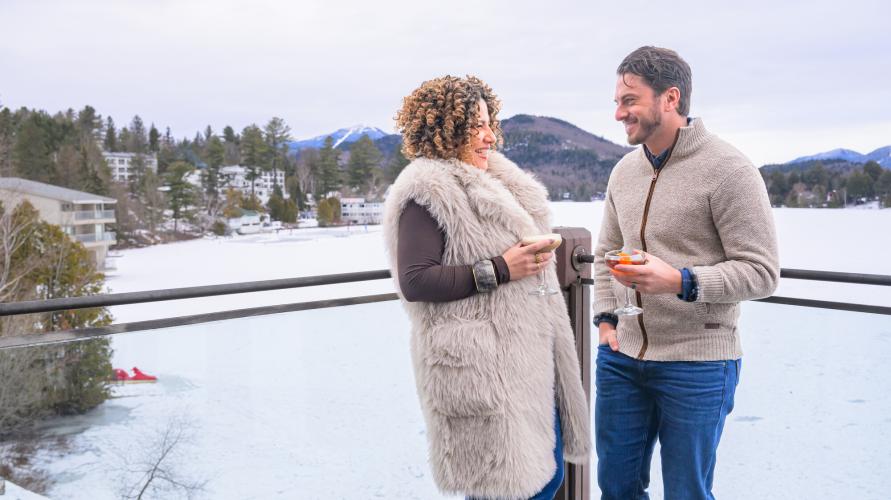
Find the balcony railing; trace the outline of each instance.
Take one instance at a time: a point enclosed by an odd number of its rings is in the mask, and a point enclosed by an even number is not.
[[[83,243],[104,242],[112,242],[112,243],[116,241],[116,233],[111,231],[107,231],[97,236],[95,233],[77,234],[72,235],[76,240]]]
[[[100,220],[115,219],[115,210],[94,210],[90,211],[75,211],[75,220]]]
[[[147,291],[111,294],[0,304],[0,316],[7,316],[76,309],[185,299],[387,279],[391,276],[388,270],[362,272]],[[120,333],[151,330],[241,318],[394,300],[398,298],[394,292],[381,294],[230,310],[80,329],[28,335],[0,337],[0,350],[54,343],[74,341]],[[591,238],[587,230],[575,228],[559,228],[565,243],[556,251],[558,275],[575,334],[583,381],[590,403],[593,343],[591,337],[590,298],[591,266],[586,264],[594,261],[589,253]],[[781,278],[873,285],[891,286],[891,276],[788,269],[781,269]],[[891,315],[891,307],[784,297],[769,297],[762,302],[886,315]],[[588,466],[567,466],[565,485],[557,497],[561,500],[588,500],[591,492],[590,471]]]

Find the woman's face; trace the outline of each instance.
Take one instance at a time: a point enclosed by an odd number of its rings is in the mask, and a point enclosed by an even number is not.
[[[469,153],[465,153],[466,157],[462,157],[461,160],[485,171],[488,166],[488,156],[491,150],[492,145],[497,141],[494,133],[490,127],[490,122],[488,108],[486,102],[482,99],[478,102],[479,110],[479,114],[478,123],[471,128],[470,149]]]

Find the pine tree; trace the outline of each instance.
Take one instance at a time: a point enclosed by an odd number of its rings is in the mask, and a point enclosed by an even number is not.
[[[245,127],[241,135],[241,156],[243,164],[247,171],[245,177],[251,184],[251,193],[253,196],[255,180],[260,177],[265,158],[267,154],[267,146],[261,129],[254,124]]]
[[[95,109],[87,104],[77,115],[77,128],[81,139],[89,138],[95,142],[101,139],[103,122],[101,116],[97,114]]]
[[[128,150],[131,152],[144,154],[148,152],[148,144],[147,133],[142,120],[138,115],[135,115],[132,120],[129,129],[130,134],[128,146]]]
[[[228,125],[223,128],[223,138],[226,143],[238,145],[238,138],[234,131],[234,129]]]
[[[135,152],[130,149],[131,139],[131,134],[127,126],[120,129],[118,134],[117,145],[118,151],[125,152]]]
[[[319,159],[318,168],[319,174],[316,186],[317,189],[316,198],[318,201],[332,191],[338,190],[341,186],[339,160],[339,152],[333,146],[333,138],[329,136],[325,139],[323,148],[319,152]]]
[[[13,114],[8,108],[4,107],[0,110],[0,177],[14,176],[14,169],[12,157],[12,153],[15,140],[15,131],[16,127]]]
[[[148,137],[149,151],[155,153],[159,152],[160,146],[160,134],[158,130],[152,122],[149,132]]]
[[[240,138],[234,131],[232,127],[227,125],[223,130],[223,134],[225,153],[224,165],[234,165],[241,164],[240,145]]]
[[[871,178],[873,183],[877,182],[882,174],[884,169],[875,161],[868,161],[863,167],[863,171]]]
[[[858,199],[871,197],[873,192],[873,184],[871,176],[861,171],[856,171],[847,178],[846,185],[847,193],[849,198]]]
[[[875,185],[876,191],[882,203],[883,207],[891,207],[891,170],[884,170]]]
[[[31,113],[24,120],[19,130],[13,150],[13,161],[17,174],[24,178],[52,184],[56,181],[55,166],[51,155],[55,152],[51,146],[49,134],[50,130],[47,118],[38,113]]]
[[[381,153],[367,135],[363,135],[360,139],[353,144],[350,151],[350,157],[348,163],[349,183],[350,187],[367,191],[369,187],[373,182],[374,173],[378,170],[382,157]]]
[[[193,184],[188,182],[187,177],[193,170],[193,166],[186,162],[178,161],[170,165],[165,175],[165,179],[168,187],[167,196],[169,207],[172,212],[174,223],[174,233],[176,233],[178,228],[178,221],[183,218],[187,218],[190,214],[190,208],[194,203],[196,198]]]
[[[0,262],[6,263],[1,278],[13,276],[19,285],[13,295],[4,295],[4,301],[35,300],[92,295],[103,292],[104,276],[96,270],[92,255],[81,243],[74,241],[57,226],[40,221],[37,211],[27,202],[23,202],[7,215],[0,204],[0,217],[12,224],[0,224],[0,240],[9,241],[9,228],[27,229],[17,245],[0,245]],[[28,375],[20,380],[38,382],[16,386],[16,391],[33,391],[36,397],[26,398],[27,406],[12,409],[0,406],[0,435],[5,434],[11,421],[7,418],[9,410],[26,412],[30,415],[40,416],[43,409],[50,409],[58,413],[81,413],[98,405],[109,397],[107,381],[111,370],[110,362],[111,354],[109,339],[96,339],[73,343],[25,350],[38,355],[30,358],[35,361],[18,367]],[[28,331],[48,332],[57,330],[109,325],[112,319],[105,308],[86,309],[41,313],[31,316],[28,322]],[[0,280],[0,290],[9,291],[8,281]],[[0,373],[0,380],[10,381],[9,373]],[[0,331],[1,335],[12,331]]]
[[[401,147],[397,147],[392,158],[391,159],[388,166],[389,181],[394,182],[403,169],[409,164],[409,160],[403,154]]]
[[[277,178],[277,171],[283,168],[284,162],[288,151],[287,142],[291,140],[291,129],[282,118],[274,117],[266,124],[264,131],[270,159],[269,165],[272,172],[274,185],[279,188]]]
[[[208,214],[215,214],[219,202],[220,176],[220,169],[224,161],[225,149],[223,144],[218,136],[212,136],[209,141],[206,151],[206,158],[205,156],[206,167],[202,173],[202,182],[204,186],[208,201],[207,206]]]
[[[115,127],[114,120],[109,116],[106,121],[107,122],[105,130],[104,139],[104,147],[106,151],[111,152],[117,152],[118,148],[117,141],[117,132]]]

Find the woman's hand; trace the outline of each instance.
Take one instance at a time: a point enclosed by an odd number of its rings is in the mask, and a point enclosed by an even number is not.
[[[554,240],[544,240],[533,244],[524,246],[520,242],[510,248],[502,255],[509,269],[510,277],[511,282],[517,280],[539,273],[544,266],[553,256],[552,252],[538,253],[543,249],[552,244]]]

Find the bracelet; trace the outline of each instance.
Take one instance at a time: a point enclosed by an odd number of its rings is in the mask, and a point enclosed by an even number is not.
[[[596,314],[594,318],[593,323],[598,328],[602,322],[610,323],[613,327],[617,327],[618,321],[618,316],[612,313],[604,312]]]
[[[487,293],[497,288],[498,285],[494,265],[491,260],[482,260],[473,264],[472,268],[472,272],[476,288],[479,293]]]

